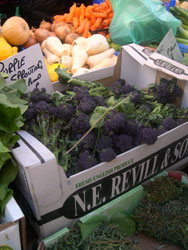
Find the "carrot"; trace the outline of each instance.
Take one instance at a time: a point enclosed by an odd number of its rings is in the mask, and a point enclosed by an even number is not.
[[[80,22],[80,26],[76,29],[76,32],[80,33],[80,34],[84,32],[85,26],[88,20],[86,17],[82,22],[81,24]]]
[[[98,17],[100,18],[97,18],[95,24],[94,25],[96,29],[102,24],[102,18]]]
[[[110,8],[108,9],[104,12],[107,16],[108,15],[112,12],[113,12],[112,8]]]
[[[105,36],[106,38],[107,40],[110,36],[110,33],[109,33]]]
[[[63,15],[57,19],[52,22],[55,23],[56,23],[60,21],[65,21],[68,14],[67,13]]]
[[[76,6],[75,2],[70,8],[69,16],[66,18],[66,22],[70,23],[72,21],[75,14]]]
[[[75,11],[75,16],[79,18],[80,16],[80,7],[77,7]]]
[[[90,37],[92,35],[91,32],[88,31],[88,37]]]
[[[60,18],[64,15],[56,15],[52,18],[55,20]]]
[[[85,25],[84,31],[82,35],[82,36],[86,38],[88,37],[88,34],[90,26],[90,21],[88,20]]]
[[[109,14],[108,17],[111,18],[113,17],[114,13],[113,12]]]
[[[84,20],[85,16],[84,18],[85,7],[83,3],[82,3],[80,7],[80,16],[79,20],[80,24],[81,26],[81,24]],[[82,32],[81,31],[81,33],[82,33]]]
[[[101,4],[99,5],[104,9],[102,10],[107,10],[108,8],[108,6],[106,2],[104,2]]]
[[[94,14],[91,14],[90,21],[91,21],[91,25],[95,24],[96,20],[96,18]]]
[[[76,28],[78,28],[79,24],[79,20],[78,17],[74,16],[73,19],[73,26]]]
[[[106,26],[110,25],[112,18],[108,18],[103,20],[103,25]]]
[[[105,0],[106,3],[108,7],[111,7],[111,3],[110,0]]]
[[[95,17],[100,18],[107,18],[107,15],[104,13],[94,13]]]
[[[90,18],[91,14],[87,11],[86,10],[84,15],[86,18]]]
[[[90,13],[93,13],[94,6],[92,5],[90,5],[86,7],[86,11]]]

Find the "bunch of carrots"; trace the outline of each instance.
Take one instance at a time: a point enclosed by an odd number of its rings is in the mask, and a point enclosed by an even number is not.
[[[105,2],[98,4],[91,5],[85,6],[83,3],[78,7],[75,2],[70,8],[69,13],[66,13],[62,15],[55,15],[53,18],[53,23],[55,23],[61,21],[65,21],[66,23],[70,23],[74,25],[75,31],[81,35],[86,38],[90,36],[91,36],[91,31],[99,30],[104,29],[108,29],[111,22],[113,16],[113,12],[110,0],[105,0]],[[109,32],[107,35],[104,31],[104,33],[101,33],[106,36],[107,39],[110,35]]]

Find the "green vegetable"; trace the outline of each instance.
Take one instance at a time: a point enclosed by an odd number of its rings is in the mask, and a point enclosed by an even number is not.
[[[0,123],[0,215],[4,215],[4,210],[8,201],[9,201],[13,194],[13,191],[7,186],[16,178],[18,168],[10,153],[11,149],[18,140],[19,136],[14,133],[21,128],[23,124],[23,119],[22,115],[26,110],[28,105],[27,101],[22,99],[22,97],[26,92],[27,88],[24,80],[19,80],[8,85],[6,83],[5,78],[8,76],[0,73],[0,118],[1,116]]]
[[[188,39],[180,38],[181,37],[176,37],[176,40],[177,42],[182,44],[188,46]]]
[[[181,26],[179,26],[177,30],[176,36],[180,38],[187,39],[188,41],[188,30],[185,29]]]

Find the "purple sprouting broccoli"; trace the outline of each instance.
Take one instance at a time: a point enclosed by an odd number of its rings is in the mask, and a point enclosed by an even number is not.
[[[39,113],[43,112],[44,113],[48,113],[49,109],[50,109],[50,105],[45,101],[41,100],[43,101],[40,101],[36,103],[35,102],[35,107],[34,107],[37,112]]]
[[[114,139],[113,141],[115,145],[115,146],[118,150],[121,153],[125,152],[131,149],[132,147],[133,149],[133,138],[131,136],[123,134],[120,135],[113,138]]]
[[[112,139],[111,137],[106,135],[102,135],[99,139],[97,143],[97,148],[99,151],[106,148],[111,148],[113,144]]]
[[[177,126],[177,122],[171,117],[167,117],[163,120],[162,124],[163,128],[168,131],[169,130],[170,130],[174,128]]]
[[[59,118],[67,122],[75,115],[75,109],[73,105],[68,103],[67,104],[63,104],[57,107],[54,114],[57,118]]]
[[[157,140],[158,133],[156,129],[155,128],[147,127],[142,127],[140,130],[140,134],[142,143],[145,143],[149,145],[154,144]]]
[[[26,111],[24,115],[25,115],[26,122],[27,121],[29,121],[30,120],[36,116],[35,104],[31,103],[30,103],[27,110]]]
[[[80,145],[79,143],[81,149],[87,149],[85,150],[90,149],[94,149],[96,142],[96,136],[94,132],[92,130],[80,143]]]
[[[124,93],[125,80],[123,79],[119,79],[119,80],[114,83],[113,85],[112,83],[111,89],[113,93],[117,96],[119,96]]]
[[[78,168],[81,172],[81,170],[85,170],[90,168],[98,164],[98,162],[96,158],[92,153],[87,150],[83,151],[82,151],[79,156],[78,161]]]
[[[83,97],[80,101],[79,106],[78,104],[78,109],[82,111],[82,112],[87,114],[92,112],[96,106],[96,102],[91,98],[93,97],[87,96],[85,97]]]
[[[100,163],[101,162],[108,162],[114,159],[115,159],[116,155],[115,151],[111,148],[105,148],[104,150],[103,148],[99,154]]]
[[[76,132],[77,134],[86,132],[90,127],[90,116],[86,114],[82,113],[76,118],[73,118],[71,119],[69,124],[73,132]]]
[[[133,102],[135,105],[139,104],[142,98],[141,92],[137,90],[132,91],[130,94],[132,104]]]
[[[80,100],[84,97],[86,97],[90,96],[89,93],[88,88],[84,86],[80,87],[78,86],[74,86],[73,89],[73,93],[74,91],[75,95],[73,99],[76,100]]]
[[[149,92],[153,94],[157,101],[163,104],[172,103],[177,99],[175,98],[181,97],[183,93],[182,89],[176,84],[176,79],[174,78],[170,80],[164,79],[166,78],[161,78],[161,79],[159,84],[155,84],[155,86],[152,86],[149,90]]]
[[[126,125],[126,121],[127,122],[125,117],[123,113],[115,111],[114,109],[107,117],[107,118],[104,122],[103,128],[105,133],[108,134],[112,132],[119,132],[123,130],[125,130]]]
[[[188,121],[187,119],[183,118],[178,118],[177,121],[177,126],[178,126]]]
[[[130,120],[126,123],[125,132],[124,130],[125,134],[127,134],[131,136],[136,136],[139,132],[139,127],[136,121],[134,120]]]
[[[37,89],[39,88],[34,88],[30,94],[29,99],[30,97],[30,102],[37,103],[41,101],[44,101],[50,103],[50,95],[47,93],[45,88]]]
[[[98,106],[105,106],[105,100],[103,96],[93,96],[93,100],[95,101],[97,107]]]
[[[135,90],[136,89],[132,86],[128,84],[126,84],[124,79],[119,79],[121,80],[116,81],[111,87],[112,92],[114,93],[116,97],[120,97],[123,93],[125,95]]]

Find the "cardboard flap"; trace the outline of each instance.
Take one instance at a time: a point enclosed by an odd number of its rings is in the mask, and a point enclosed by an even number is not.
[[[157,53],[153,53],[145,63],[145,65],[146,65],[154,69],[161,71],[170,75],[178,79],[184,80],[188,80],[188,67],[180,63],[174,61],[168,58]]]
[[[132,43],[133,44],[126,45],[121,48],[124,50],[130,55],[138,62],[142,65],[144,65],[146,61],[147,61],[149,57],[149,56],[154,52],[149,49],[139,45]]]

